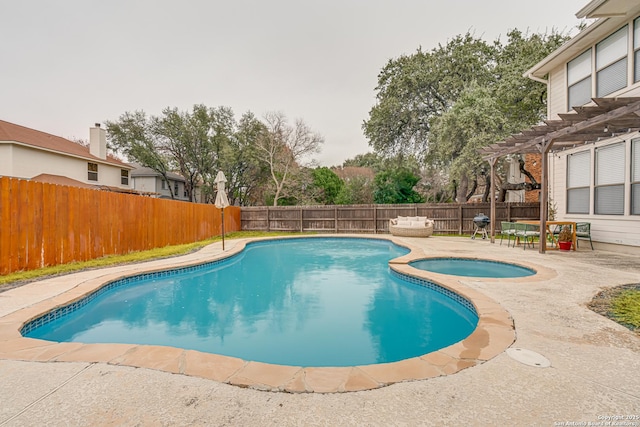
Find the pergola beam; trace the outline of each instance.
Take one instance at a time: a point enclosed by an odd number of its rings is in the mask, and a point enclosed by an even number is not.
[[[567,138],[574,134],[578,134],[583,131],[593,130],[597,127],[603,130],[608,122],[615,123],[616,120],[632,114],[637,116],[640,111],[640,98],[633,98],[635,101],[607,112],[595,116],[578,122],[557,130],[554,130],[543,135],[537,136],[520,145],[504,147],[504,145],[500,144],[502,148],[496,148],[491,151],[491,156],[487,153],[485,159],[523,152],[522,149],[536,146],[546,140],[551,141],[563,137]],[[633,127],[640,127],[640,121]]]
[[[560,120],[548,120],[544,122],[547,126],[535,126],[516,135],[511,136],[503,141],[478,150],[482,157],[490,163],[491,169],[491,186],[490,191],[492,203],[490,221],[492,240],[495,232],[495,197],[493,189],[495,182],[495,164],[499,158],[510,154],[523,153],[541,153],[540,227],[540,239],[539,250],[541,254],[546,252],[546,224],[548,212],[548,153],[608,138],[640,129],[640,98],[593,98],[594,106],[574,107],[575,113],[559,114]]]

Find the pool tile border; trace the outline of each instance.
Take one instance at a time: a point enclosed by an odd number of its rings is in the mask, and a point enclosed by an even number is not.
[[[389,265],[394,274],[422,286],[433,287],[457,300],[478,315],[478,326],[467,338],[450,346],[422,356],[390,363],[349,367],[308,367],[273,365],[225,356],[169,347],[143,345],[58,343],[23,337],[20,332],[31,321],[48,316],[60,316],[69,311],[68,304],[80,304],[90,294],[97,296],[108,287],[128,283],[134,276],[167,274],[166,269],[197,269],[219,262],[240,252],[252,241],[296,238],[300,236],[250,239],[235,242],[234,248],[202,260],[167,259],[161,266],[146,266],[142,264],[88,280],[59,295],[0,317],[0,358],[46,362],[67,361],[110,364],[146,368],[211,379],[220,382],[259,390],[298,393],[328,393],[370,390],[400,382],[420,380],[452,374],[487,361],[501,353],[515,342],[515,331],[512,316],[495,301],[480,292],[462,284],[457,277],[418,270],[407,264],[412,261],[427,258],[420,249],[405,241],[386,235],[371,236],[334,234],[302,237],[307,238],[324,237],[386,239],[411,250],[408,254],[390,261]],[[537,275],[508,280],[515,282],[542,280],[555,275],[554,271],[540,266],[522,265],[539,271]],[[464,278],[475,280],[489,280],[485,278]]]

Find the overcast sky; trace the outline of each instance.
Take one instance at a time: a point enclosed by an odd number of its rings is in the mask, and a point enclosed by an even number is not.
[[[195,104],[232,107],[238,119],[248,109],[261,118],[268,111],[282,111],[291,120],[300,118],[326,138],[321,153],[315,156],[321,165],[332,166],[370,150],[361,127],[375,101],[377,74],[389,59],[414,52],[420,45],[425,52],[468,30],[488,40],[504,37],[509,29],[543,33],[553,28],[570,32],[579,22],[574,15],[588,0],[449,0],[445,1],[413,0],[330,0],[316,1],[290,0],[193,0],[177,1],[155,0],[86,0],[30,1],[0,0],[0,119],[68,138],[88,139],[89,129],[96,122],[115,120],[126,111],[142,110],[156,116],[167,106],[187,110]]]

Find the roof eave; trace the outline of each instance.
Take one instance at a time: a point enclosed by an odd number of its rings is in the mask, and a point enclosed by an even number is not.
[[[602,17],[588,26],[577,35],[569,40],[549,55],[523,73],[523,77],[537,79],[542,79],[561,62],[564,62],[570,58],[580,53],[591,45],[592,41],[585,41],[585,39],[602,26],[608,19]]]
[[[84,156],[76,154],[55,150],[34,145],[18,141],[13,141],[1,140],[0,144],[13,144],[32,149],[37,150],[43,151],[60,155],[89,161],[97,163],[106,164],[123,169],[134,170],[135,168],[127,163],[116,161],[111,161],[108,159],[102,159],[98,157],[92,156]]]
[[[576,13],[576,17],[579,19],[583,19],[588,17],[601,6],[609,0],[594,0],[592,1],[586,5]]]

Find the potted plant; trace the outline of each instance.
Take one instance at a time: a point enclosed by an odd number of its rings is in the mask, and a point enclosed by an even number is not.
[[[561,230],[558,236],[558,245],[561,250],[570,250],[573,242],[573,238],[572,234],[571,229],[567,224]]]

